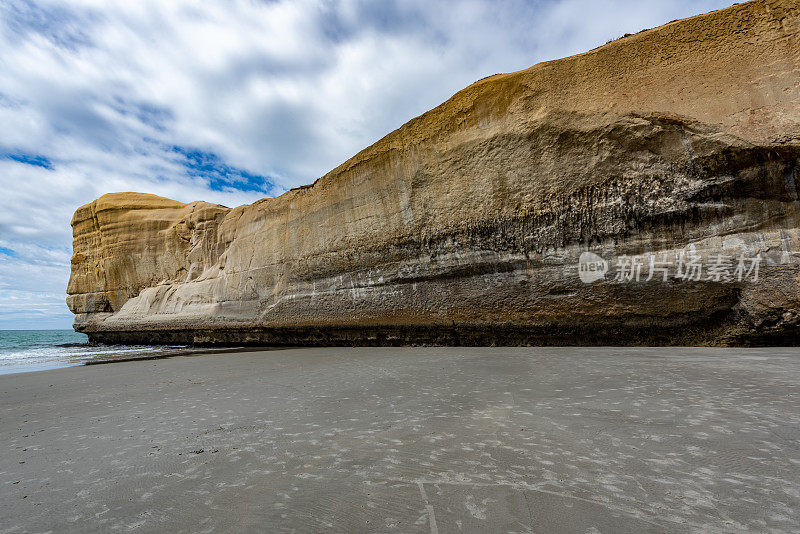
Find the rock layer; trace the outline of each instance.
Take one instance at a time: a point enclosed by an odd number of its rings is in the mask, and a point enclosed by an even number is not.
[[[76,315],[75,327],[95,341],[292,344],[438,344],[615,343],[737,344],[794,343],[800,326],[800,208],[797,179],[800,166],[800,14],[795,1],[757,0],[625,37],[580,55],[481,80],[372,145],[309,186],[233,209],[201,202],[186,204],[139,193],[112,193],[78,209],[73,220],[74,248],[67,303]],[[587,284],[579,276],[579,255],[591,251],[607,261],[607,275]],[[648,272],[651,257],[671,264],[665,276]],[[680,272],[693,257],[704,269],[696,278]],[[639,279],[624,272],[638,260],[644,265]],[[732,262],[725,277],[714,271],[726,258]],[[746,260],[751,268],[745,277],[735,271]]]

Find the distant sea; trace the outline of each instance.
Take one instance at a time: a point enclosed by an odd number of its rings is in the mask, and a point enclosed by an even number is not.
[[[112,345],[90,346],[86,335],[69,330],[0,330],[0,374],[40,370],[82,365],[88,362],[104,361],[166,355],[187,351],[185,346],[134,346]]]

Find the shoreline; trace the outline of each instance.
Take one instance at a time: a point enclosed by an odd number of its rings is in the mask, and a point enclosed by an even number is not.
[[[514,345],[485,347],[469,345],[463,346],[437,345],[424,345],[402,346],[389,345],[369,346],[358,345],[354,346],[339,345],[325,346],[265,346],[261,345],[229,346],[210,345],[206,346],[187,347],[183,350],[161,354],[121,358],[96,359],[72,363],[63,363],[53,364],[48,367],[25,369],[6,371],[0,368],[0,376],[73,368],[142,361],[150,361],[189,356],[231,355],[239,353],[282,351],[286,350],[361,349],[375,348],[380,349],[443,349],[447,348],[490,349],[544,349],[548,348],[569,349],[631,350],[682,349],[694,350],[707,349],[715,349],[727,351],[768,350],[773,349],[778,350],[796,348],[792,345],[768,346],[670,346],[650,345],[646,346],[628,345],[543,345],[521,346]]]
[[[50,371],[77,367],[92,366],[117,363],[156,360],[181,356],[220,354],[233,353],[247,351],[245,347],[186,347],[185,349],[145,355],[128,357],[98,356],[93,359],[88,359],[80,361],[53,361],[37,362],[34,358],[30,363],[20,364],[9,364],[5,366],[0,366],[0,376],[43,371]],[[271,350],[266,347],[260,347],[256,350]]]

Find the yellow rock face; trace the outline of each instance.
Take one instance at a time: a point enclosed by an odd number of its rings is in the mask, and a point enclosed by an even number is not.
[[[78,209],[73,219],[74,245],[68,303],[76,317],[75,328],[100,341],[149,342],[322,343],[671,343],[794,342],[798,324],[798,175],[800,148],[800,15],[795,1],[758,0],[626,37],[584,54],[481,80],[356,155],[311,185],[234,209],[198,202],[187,204],[140,193],[112,193]],[[601,279],[585,284],[578,275],[579,255],[590,250],[620,270],[626,263],[620,256],[701,257],[707,268],[718,256],[761,257],[759,280],[686,279],[673,272],[646,281]]]
[[[73,217],[72,224],[75,238],[68,303],[73,310],[83,313],[110,312],[120,309],[127,300],[137,295],[145,288],[169,281],[190,280],[197,277],[199,273],[218,261],[218,255],[206,247],[206,243],[216,240],[216,231],[218,224],[230,210],[224,207],[201,202],[185,204],[153,195],[138,193],[117,193],[106,195],[78,209]]]

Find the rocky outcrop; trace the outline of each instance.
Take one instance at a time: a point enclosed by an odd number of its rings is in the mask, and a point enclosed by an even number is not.
[[[95,341],[294,344],[493,343],[734,344],[795,343],[800,323],[800,202],[800,14],[795,1],[758,0],[626,37],[580,55],[481,80],[372,145],[309,186],[233,209],[201,202],[184,204],[146,194],[112,193],[78,209],[73,220],[74,246],[68,303],[76,316],[75,327]]]

